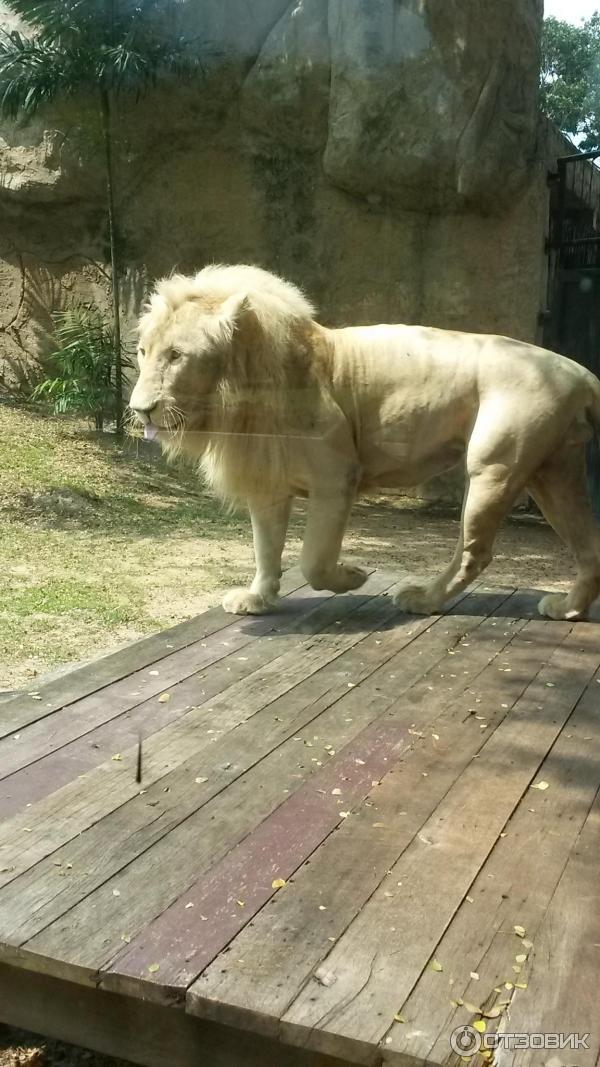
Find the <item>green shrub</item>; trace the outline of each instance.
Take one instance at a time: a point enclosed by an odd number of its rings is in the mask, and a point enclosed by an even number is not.
[[[114,371],[114,345],[112,327],[98,308],[76,306],[70,310],[53,313],[53,347],[50,354],[50,360],[57,373],[39,383],[32,392],[31,399],[49,405],[55,414],[67,413],[84,415],[92,418],[97,429],[102,429],[106,420],[116,418]],[[131,366],[131,361],[122,354],[122,366]]]

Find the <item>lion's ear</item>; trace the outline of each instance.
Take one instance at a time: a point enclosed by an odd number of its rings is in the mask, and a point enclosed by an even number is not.
[[[222,322],[228,326],[232,333],[238,328],[245,313],[250,310],[250,302],[246,293],[238,293],[231,296],[226,300],[221,309],[220,316]]]

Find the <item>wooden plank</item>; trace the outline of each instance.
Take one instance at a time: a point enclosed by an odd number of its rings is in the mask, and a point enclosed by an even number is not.
[[[212,1067],[303,1067],[347,1067],[342,1061],[296,1049],[193,1018],[181,1010],[164,1007],[65,982],[0,964],[0,1021],[44,1035],[146,1067],[198,1067],[202,1064]]]
[[[145,639],[135,642],[118,651],[68,673],[26,693],[18,693],[3,704],[0,737],[10,734],[62,708],[161,660],[232,625],[232,618],[220,606]],[[306,585],[298,567],[286,571],[282,578],[282,593],[285,597]]]
[[[328,988],[310,981],[282,1019],[282,1032],[289,1040],[368,1064],[373,1044],[382,1040],[401,1002],[405,1001],[483,862],[491,850],[503,826],[557,736],[598,663],[597,632],[593,626],[568,636],[552,658],[550,663],[487,742],[479,758],[469,766],[350,927],[333,948],[325,963],[337,978]],[[398,922],[398,913],[409,916],[410,926]]]
[[[537,1015],[539,1005],[545,1003],[537,984],[547,973],[552,996],[556,992],[551,1030],[565,1031],[557,978],[570,957],[558,951],[549,956],[542,952],[542,974],[535,973],[535,966],[547,909],[600,786],[600,725],[598,721],[598,681],[596,677],[586,691],[535,778],[550,783],[547,792],[527,790],[490,855],[435,950],[435,957],[445,966],[442,973],[424,970],[407,1001],[398,1007],[405,1024],[394,1024],[381,1045],[385,1062],[403,1064],[406,1056],[442,1063],[448,1054],[450,1036],[454,1029],[473,1020],[472,1005],[487,1010],[510,1001],[510,1030],[515,1028],[515,1007],[526,1005],[530,1015],[516,1029],[544,1033],[550,1023]],[[569,985],[580,976],[594,989],[593,972],[573,961],[574,966],[563,989],[564,1004],[569,1004]],[[514,933],[515,925],[523,927],[536,948],[526,964],[516,963],[515,955],[528,952]],[[517,989],[505,990],[505,982],[528,981],[527,993]],[[565,903],[565,914],[578,915],[578,903]],[[596,977],[600,968],[600,952],[595,955]],[[456,1005],[458,999],[470,1006]],[[513,966],[522,966],[517,975]],[[530,973],[533,958],[534,974]]]
[[[307,589],[287,604],[289,616],[283,615],[279,621],[264,616],[257,619],[239,620],[215,634],[164,657],[158,667],[137,672],[49,716],[43,717],[0,740],[0,778],[4,778],[38,760],[147,700],[158,697],[165,689],[185,686],[185,691],[197,696],[200,688],[198,675],[244,649],[258,638],[272,630],[278,633],[282,642],[291,644],[299,632],[309,634],[325,625],[325,620],[337,617],[343,605],[335,602],[334,598],[313,600],[313,591]],[[342,599],[346,605],[362,603],[370,594],[361,592]],[[293,610],[299,606],[302,613],[300,620]]]
[[[173,768],[211,748],[225,733],[238,727],[275,700],[287,694],[299,684],[308,684],[307,695],[311,695],[310,679],[329,663],[335,661],[367,635],[373,626],[389,622],[394,614],[393,604],[387,599],[349,597],[326,603],[311,623],[316,627],[325,621],[331,624],[325,632],[311,635],[302,643],[295,634],[291,649],[277,656],[282,638],[278,637],[263,646],[262,666],[214,697],[203,700],[162,730],[152,734],[145,743],[144,766],[144,784],[148,785],[166,776]],[[24,870],[140,792],[135,776],[137,750],[137,746],[117,754],[121,759],[108,761],[7,821],[0,835],[1,885]],[[408,620],[391,631],[389,638],[396,650],[413,638],[431,620],[412,621]],[[336,615],[345,610],[346,627],[335,626]],[[376,589],[388,579],[377,576],[371,584]],[[188,692],[184,689],[181,699],[183,708],[189,705]],[[358,617],[348,616],[348,604],[356,607]],[[343,671],[347,688],[350,667],[347,663]],[[325,688],[329,688],[330,678],[325,675]]]
[[[206,647],[186,650],[187,664],[178,660],[167,668],[163,662],[160,675],[128,679],[116,693],[114,687],[60,713],[60,720],[41,722],[5,742],[12,765],[36,759],[7,775],[0,783],[0,815],[5,819],[102,763],[115,752],[121,752],[178,719],[201,701],[205,703],[221,691],[283,653],[287,647],[299,648],[298,641],[304,634],[307,638],[328,625],[336,625],[340,614],[345,616],[366,601],[370,588],[378,589],[389,580],[379,573],[362,595],[350,594],[348,598],[323,599],[308,589],[300,592],[306,603],[295,596],[288,604],[295,610],[284,613],[275,621],[272,617],[237,622],[232,631],[221,631],[214,642],[201,643]],[[161,704],[157,698],[166,688],[170,692],[170,701]],[[169,680],[186,674],[194,665],[199,670],[175,683]],[[54,721],[60,721],[60,727],[51,728]],[[149,691],[152,695],[140,701]],[[193,653],[195,662],[188,660]]]
[[[529,642],[520,635],[525,621],[499,628],[490,619],[456,648],[454,678],[462,678],[468,667],[469,700],[467,704],[456,682],[454,695],[447,692],[448,670],[440,670],[435,678],[425,679],[410,694],[413,711],[421,705],[429,719],[413,737],[414,749],[371,795],[372,806],[357,813],[311,859],[273,903],[200,978],[190,990],[188,1006],[204,1015],[275,1035],[279,1028],[278,1020],[331,949],[330,937],[337,941],[442,799],[488,738],[475,714],[467,714],[470,702],[474,709],[485,708],[489,730],[508,714],[530,680],[525,672],[531,657]],[[545,637],[548,656],[571,629],[539,621],[525,632]],[[512,666],[510,673],[498,675],[499,662]],[[314,903],[323,900],[328,911],[320,913]],[[498,699],[500,677],[507,679],[501,683],[502,700]],[[487,637],[478,647],[477,635]]]
[[[210,804],[174,828],[133,863],[126,866],[129,854],[115,837],[111,819],[104,822],[102,843],[90,830],[65,851],[65,855],[90,843],[97,870],[90,873],[105,884],[70,910],[64,921],[60,919],[28,942],[27,950],[44,956],[54,967],[53,956],[63,961],[61,973],[86,981],[122,947],[122,934],[132,937],[194,882],[200,873],[214,865],[285,798],[285,790],[297,789],[303,780],[320,769],[306,757],[292,738],[251,772],[236,779],[214,805]],[[320,738],[327,737],[336,750],[378,716],[399,694],[405,669],[411,681],[419,677],[428,656],[414,657],[409,652],[398,654],[368,680],[369,700],[359,687],[349,691],[319,718]],[[6,944],[14,943],[14,923],[17,910],[25,923],[50,921],[31,900],[29,909],[24,906],[24,881],[20,879],[10,900],[5,899]],[[465,619],[443,619],[437,629],[429,622],[431,659],[445,654],[450,634],[464,632]],[[123,867],[117,876],[105,881],[115,860]],[[85,866],[83,883],[75,888],[80,897],[87,891]],[[239,735],[240,759],[250,740]],[[67,879],[61,879],[61,893],[69,891]],[[196,850],[190,851],[190,839],[200,842]],[[73,869],[82,870],[82,854],[79,858]],[[47,879],[41,878],[41,892],[46,892]],[[118,910],[112,889],[119,889]],[[56,907],[54,897],[46,903],[49,908]],[[308,710],[318,716],[319,704]],[[63,898],[59,910],[61,914],[67,909]],[[289,695],[284,702],[291,715]],[[129,834],[129,849],[136,842]],[[161,870],[161,878],[156,880],[155,871]],[[256,733],[262,739],[263,728]]]
[[[568,1062],[576,1062],[579,1067],[593,1067],[600,1052],[600,1034],[598,1026],[598,982],[600,971],[600,881],[598,866],[600,851],[600,800],[597,799],[581,832],[534,942],[526,990],[518,990],[511,1004],[509,1024],[503,1021],[499,1032],[536,1033],[588,1034],[588,1048],[581,1046],[575,1052],[567,1053]],[[518,1051],[502,1052],[500,1063],[505,1067],[531,1067],[540,1063],[540,1053],[533,1050]]]

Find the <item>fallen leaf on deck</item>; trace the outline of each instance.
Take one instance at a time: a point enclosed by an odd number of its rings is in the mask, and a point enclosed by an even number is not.
[[[386,825],[382,822],[377,822],[372,824],[373,828],[382,828]]]
[[[526,982],[518,982],[520,983],[515,983],[515,988],[522,989],[526,989],[528,985]]]
[[[244,907],[245,905],[245,901],[241,900],[237,900],[236,903],[239,905],[237,906]]]
[[[515,957],[515,959],[516,963],[520,964],[526,962],[527,958],[526,954],[520,954]]]
[[[160,965],[156,963],[148,966],[148,971],[151,973],[155,973],[160,969]]]
[[[475,1020],[472,1024],[474,1029],[481,1033],[485,1033],[487,1028],[486,1021],[482,1019],[480,1020]]]
[[[540,782],[531,786],[532,789],[536,789],[542,791],[546,791],[549,787],[549,783],[545,781],[540,781]]]
[[[471,971],[470,973],[470,977],[474,980],[478,981],[479,979],[479,975],[477,972]]]
[[[113,889],[112,892],[113,896],[118,897],[121,895],[119,889]]]
[[[401,1014],[398,1013],[394,1015],[394,1021],[400,1023],[405,1024],[406,1020],[403,1018]]]
[[[474,898],[471,898],[473,897],[467,895],[465,898],[467,902],[472,903],[474,902]]]
[[[118,753],[114,755],[110,758],[114,761],[122,761],[123,757],[120,753]]]
[[[122,934],[121,936],[121,940],[127,944],[131,943],[131,936],[127,934]]]
[[[190,909],[194,907],[194,903],[192,902],[188,902],[185,906],[185,910]]]
[[[272,881],[272,888],[275,889],[279,889],[285,886],[286,882],[283,878],[279,878]]]
[[[431,969],[437,972],[442,972],[443,970],[443,966],[435,959],[434,959],[431,964]]]
[[[196,784],[203,784],[207,782],[209,778],[205,777],[198,777],[194,780]]]
[[[522,938],[524,937],[526,932],[524,927],[520,925],[515,925],[513,928],[516,935]]]
[[[345,818],[349,817],[350,813],[349,811],[343,812],[344,811],[340,811],[339,814],[340,818],[346,819]]]
[[[338,796],[336,795],[341,795],[341,789],[339,788],[335,788],[331,791],[331,795]]]
[[[167,703],[170,699],[171,694],[167,692],[165,692],[158,697],[158,701],[162,703]]]
[[[522,944],[525,949],[529,950],[533,948],[533,942],[529,940],[524,939],[523,941],[522,939]]]
[[[316,971],[314,976],[316,981],[320,984],[326,987],[332,986],[336,982],[337,978],[334,972],[325,970],[324,968],[321,968]]]

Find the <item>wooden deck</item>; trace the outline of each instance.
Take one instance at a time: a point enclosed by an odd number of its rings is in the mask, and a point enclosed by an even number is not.
[[[338,598],[315,593],[290,571],[283,610],[270,618],[239,620],[214,610],[0,706],[0,1019],[155,1067],[232,1067],[451,1064],[450,1034],[471,1021],[500,1033],[592,1033],[577,1053],[503,1050],[494,1062],[506,1067],[600,1063],[600,630],[597,623],[557,623],[536,618],[537,593],[479,587],[440,618],[399,616],[388,595],[393,578],[378,571],[358,593]],[[136,783],[137,744],[143,736],[143,779]]]

